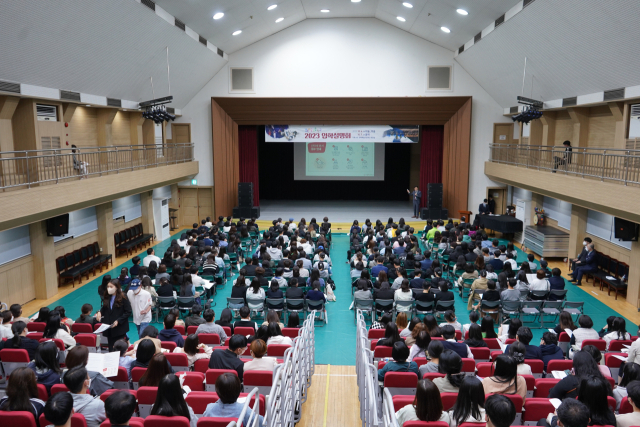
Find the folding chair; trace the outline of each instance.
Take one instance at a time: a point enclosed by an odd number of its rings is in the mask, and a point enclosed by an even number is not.
[[[447,411],[451,410],[455,403],[457,399],[459,393],[444,392],[442,393],[441,394],[441,398],[443,406],[443,411]]]
[[[420,314],[424,315],[429,314],[433,314],[434,312],[434,303],[433,301],[427,302],[416,300],[414,310],[415,314]]]
[[[541,378],[543,377],[544,365],[543,361],[538,359],[525,359],[524,363],[528,364],[531,368],[532,373],[534,378]]]
[[[126,368],[121,366],[118,367],[118,372],[116,376],[110,378],[113,383],[114,389],[121,390],[129,390],[129,376]]]
[[[520,317],[521,313],[520,309],[521,305],[521,301],[508,301],[500,300],[501,306],[500,310],[501,316],[501,323],[508,319],[511,319],[511,316],[518,318]]]
[[[357,314],[358,310],[362,310],[363,314],[367,313],[371,316],[371,320],[373,323],[373,315],[374,307],[373,309],[374,301],[371,299],[362,299],[354,298],[353,302],[354,304],[353,308],[354,314],[354,323],[357,323]]]
[[[192,392],[203,392],[204,390],[205,374],[201,372],[180,371],[176,371],[176,376],[180,377],[185,374],[184,385],[188,386]]]
[[[560,371],[571,370],[573,367],[573,360],[550,360],[547,365],[547,378],[553,378],[552,371]]]
[[[314,310],[320,315],[319,319],[317,317],[313,320],[321,320],[322,324],[317,326],[324,326],[327,322],[326,314],[325,309],[325,301],[321,300],[312,300],[306,299],[307,308],[307,312],[310,312]]]
[[[131,371],[131,377],[134,390],[138,390],[139,388],[139,381],[146,372],[146,368],[137,367],[133,367]]]
[[[455,301],[453,300],[451,301],[438,301],[436,305],[436,318],[441,318],[443,317],[445,312],[449,310],[454,310],[455,312]]]
[[[550,390],[560,381],[560,379],[554,378],[535,378],[535,389],[533,397],[540,398],[548,398]]]
[[[530,293],[532,299],[539,301],[543,301],[548,299],[548,298],[550,291],[542,290],[531,290]]]
[[[377,300],[374,300],[374,314],[377,318],[378,314],[382,315],[384,313],[389,313],[393,311],[394,301],[395,300],[386,300],[381,299]]]
[[[398,313],[403,312],[409,315],[414,311],[414,306],[415,300],[411,299],[413,300],[405,301],[396,301],[395,303],[394,314],[394,318],[395,316],[396,318]]]
[[[78,334],[92,334],[94,330],[92,325],[87,323],[74,323],[71,327],[72,332]],[[31,331],[28,326],[27,325],[27,329]],[[32,323],[28,324],[31,325]]]
[[[546,315],[550,316],[554,316],[553,322],[555,323],[561,311],[560,312],[563,302],[561,301],[544,301],[541,310],[540,314],[541,328],[544,328],[544,316]]]
[[[412,372],[387,372],[384,377],[384,387],[389,390],[392,396],[399,394],[408,395],[415,395],[417,388],[418,376]]]
[[[376,346],[373,353],[374,361],[378,361],[384,358],[390,358],[392,353],[392,347],[384,346]]]
[[[527,398],[524,407],[524,419],[523,421],[525,426],[536,426],[539,421],[547,417],[549,413],[555,413],[555,408],[548,398],[538,398],[535,397],[531,398]],[[520,425],[520,423],[517,419],[514,423],[516,425]]]
[[[167,313],[172,309],[176,307],[176,300],[173,296],[169,297],[162,297],[158,296],[157,298],[157,302],[156,307],[158,310],[158,314],[161,314],[163,312],[167,312]]]
[[[535,323],[536,319],[538,319],[540,315],[540,310],[544,301],[522,301],[521,310],[521,314],[528,316],[535,316],[531,323]],[[523,320],[523,324],[525,323]]]
[[[554,300],[559,301],[565,301],[568,290],[552,290],[554,289],[550,290],[549,299],[554,298]]]
[[[74,337],[77,345],[83,345],[87,347],[89,352],[96,353],[94,352],[99,352],[99,344],[97,341],[97,335],[90,333],[81,333]]]
[[[490,315],[497,315],[497,323],[500,323],[500,301],[487,301],[481,300],[480,307],[480,311],[482,316],[489,314]]]
[[[628,354],[623,353],[608,352],[604,354],[605,365],[610,369],[612,376],[617,383],[618,377],[622,374],[620,371],[620,366],[623,361],[617,358],[616,355],[623,358],[627,358]]]
[[[243,385],[245,393],[249,393],[254,388],[258,387],[260,395],[268,395],[270,394],[273,382],[273,371],[266,371],[254,370],[252,371],[248,371],[243,374]]]
[[[272,357],[281,357],[283,358],[287,349],[293,347],[287,344],[272,344],[268,346],[267,351],[267,356]]]
[[[245,303],[244,298],[235,298],[227,297],[227,308],[231,308],[233,310],[237,310],[230,307],[230,304],[240,305],[244,305]]]
[[[614,340],[612,341],[611,341],[608,349],[607,352],[620,352],[623,348],[623,346],[630,346],[634,342],[630,340]]]
[[[568,312],[573,316],[571,317],[576,316],[575,320],[573,321],[577,321],[578,316],[582,315],[583,313],[584,302],[577,302],[565,301],[564,305],[563,310]]]

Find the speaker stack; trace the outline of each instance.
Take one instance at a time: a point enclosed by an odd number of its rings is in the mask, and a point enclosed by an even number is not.
[[[443,183],[428,183],[427,200],[427,207],[421,209],[421,219],[430,219],[434,220],[443,219],[448,219],[448,210],[442,207],[443,193]]]
[[[253,182],[245,182],[243,183],[238,183],[238,206],[233,209],[233,216],[236,218],[242,217],[245,218],[257,218],[260,216],[260,212],[259,207],[253,207]]]

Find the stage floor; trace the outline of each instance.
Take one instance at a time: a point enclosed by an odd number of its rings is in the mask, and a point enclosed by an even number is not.
[[[374,223],[379,218],[385,225],[390,217],[397,223],[402,216],[407,224],[422,229],[427,221],[412,219],[413,211],[411,202],[389,201],[316,201],[306,200],[289,201],[260,200],[260,222],[265,221],[265,225],[275,219],[281,218],[285,221],[293,217],[296,223],[302,218],[306,218],[307,224],[314,216],[319,224],[324,216],[328,217],[334,231],[343,231],[349,228],[356,218],[361,224],[368,218]]]

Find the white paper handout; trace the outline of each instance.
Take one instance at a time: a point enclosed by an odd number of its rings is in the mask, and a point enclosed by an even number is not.
[[[212,288],[215,284],[215,282],[213,281],[203,281],[202,286],[203,288],[208,290]]]
[[[103,353],[89,353],[89,358],[86,367],[87,371],[92,371],[101,373],[104,377],[112,377],[117,376],[119,363],[120,352]]]
[[[552,333],[557,335],[557,334],[554,329],[550,328],[547,330]]]
[[[553,377],[557,379],[562,379],[566,377],[568,375],[563,371],[557,371],[553,370],[552,373]]]
[[[102,324],[98,329],[94,331],[94,334],[100,334],[110,328],[112,326],[109,324]]]
[[[536,279],[537,281],[537,275],[535,274],[526,274],[527,279],[529,283],[533,283]]]
[[[553,398],[549,400],[552,405],[557,409],[562,403],[561,399]]]
[[[569,337],[570,339],[572,336],[572,330],[568,328],[564,329],[564,330],[567,334]]]
[[[625,357],[618,355],[614,355],[612,356],[622,361],[627,362],[628,358],[629,357]]]

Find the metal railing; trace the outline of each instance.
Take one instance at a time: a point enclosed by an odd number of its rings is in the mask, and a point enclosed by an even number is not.
[[[0,189],[19,188],[29,188],[33,186],[63,182],[131,171],[194,161],[194,143],[183,143],[181,144],[114,146],[96,147],[84,147],[77,149],[67,148],[55,149],[0,152]]]
[[[623,149],[593,148],[572,147],[572,152],[566,152],[564,146],[515,145],[510,144],[490,144],[491,154],[490,161],[503,164],[508,164],[531,169],[542,170],[589,178],[635,185],[640,184],[640,150]]]

